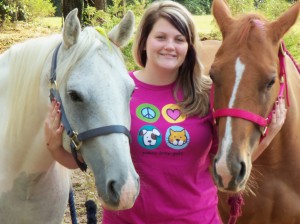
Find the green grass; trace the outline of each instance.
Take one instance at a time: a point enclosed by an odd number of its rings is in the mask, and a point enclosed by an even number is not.
[[[55,30],[60,30],[62,27],[62,18],[60,17],[42,17],[44,18],[39,18],[34,21],[34,25],[39,26],[46,28],[49,28]]]
[[[202,33],[207,34],[211,33],[213,30],[215,25],[213,25],[213,16],[211,15],[204,15],[202,16],[193,16],[198,32]]]

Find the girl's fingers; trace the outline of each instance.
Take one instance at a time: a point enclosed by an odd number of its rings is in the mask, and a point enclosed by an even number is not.
[[[272,122],[271,120],[272,124],[276,124],[277,118],[276,112],[274,109],[272,112]]]
[[[53,122],[54,120],[55,119],[57,115],[57,111],[58,111],[60,107],[60,103],[58,102],[56,102],[51,113],[51,114],[50,118]]]
[[[284,98],[280,97],[279,97],[278,101],[275,102],[275,108],[272,113],[272,124],[274,124],[278,123],[278,125],[282,125],[284,123],[286,116],[287,109],[285,107],[285,102]]]
[[[287,108],[286,110],[285,102],[284,98],[281,97],[279,100],[279,106],[280,116],[279,114],[280,122],[283,123],[284,123],[286,116]]]
[[[279,102],[280,101],[276,101],[275,105],[276,119],[277,120],[279,120],[281,115],[280,107]]]
[[[63,124],[60,124],[57,130],[57,134],[60,135],[61,135],[64,129],[64,128]]]
[[[58,110],[54,113],[56,113],[54,119],[52,123],[53,129],[55,129],[55,130],[59,128],[61,121],[61,114],[60,110]]]
[[[280,111],[283,112],[285,112],[286,108],[285,106],[285,102],[284,98],[280,97],[279,100]]]

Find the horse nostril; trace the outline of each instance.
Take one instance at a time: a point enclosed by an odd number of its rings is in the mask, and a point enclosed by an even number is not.
[[[117,185],[116,181],[112,180],[108,182],[107,187],[107,191],[110,198],[113,203],[117,205],[119,204],[120,196],[118,192]]]
[[[241,161],[243,162],[240,162],[240,171],[238,176],[237,177],[237,181],[239,182],[243,180],[245,176],[246,172],[246,167],[245,162]]]

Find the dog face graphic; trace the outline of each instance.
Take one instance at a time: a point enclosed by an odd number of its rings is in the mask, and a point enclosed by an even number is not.
[[[149,130],[144,129],[139,132],[140,137],[141,136],[143,136],[143,142],[145,146],[154,146],[156,144],[157,138],[159,135],[160,137],[160,133],[157,129]]]

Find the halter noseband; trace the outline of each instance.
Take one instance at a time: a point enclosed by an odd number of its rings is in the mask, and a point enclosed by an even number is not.
[[[70,138],[70,146],[73,156],[79,167],[82,171],[86,171],[87,167],[86,162],[81,162],[78,158],[77,153],[80,149],[82,142],[88,139],[103,135],[107,135],[113,133],[123,133],[129,138],[129,142],[131,142],[131,138],[129,130],[125,126],[119,125],[111,125],[97,128],[86,131],[78,134],[77,132],[72,129],[70,124],[66,116],[59,92],[57,86],[56,81],[56,77],[57,57],[58,53],[61,43],[56,47],[52,57],[51,72],[49,81],[50,83],[50,99],[51,101],[55,100],[60,103],[61,119],[67,134]]]
[[[214,86],[212,85],[210,97],[211,108],[213,112],[215,122],[217,118],[222,117],[231,117],[242,118],[242,119],[250,121],[258,125],[263,128],[262,134],[262,138],[266,136],[268,127],[269,123],[270,124],[272,117],[272,110],[266,118],[252,112],[238,108],[225,108],[214,110]],[[280,49],[278,54],[280,65],[280,88],[279,92],[278,97],[283,97],[284,91],[285,89],[286,95],[287,104],[289,107],[289,101],[287,84],[286,73],[284,57],[285,57],[287,51],[283,42],[282,42],[280,46]]]

